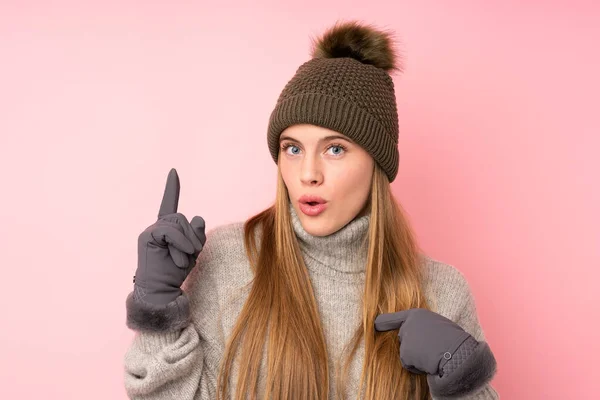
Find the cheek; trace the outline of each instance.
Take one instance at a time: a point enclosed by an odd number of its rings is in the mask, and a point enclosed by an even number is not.
[[[361,168],[354,168],[348,169],[348,168],[336,171],[335,176],[331,177],[335,190],[339,196],[349,198],[365,197],[362,193],[366,190],[370,189],[370,182],[371,174],[366,166]]]
[[[362,163],[360,164],[356,164],[356,167],[346,171],[338,177],[339,186],[346,195],[361,202],[371,189],[372,169],[374,165],[367,163]]]
[[[293,195],[295,191],[294,186],[297,180],[294,179],[295,173],[292,168],[284,162],[280,162],[279,168],[281,173],[282,179],[290,195]]]
[[[294,174],[293,170],[289,164],[285,162],[280,162],[280,166],[279,166],[283,180],[289,181],[293,175]]]

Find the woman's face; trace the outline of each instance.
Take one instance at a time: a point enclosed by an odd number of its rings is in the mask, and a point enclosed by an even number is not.
[[[373,158],[361,147],[349,138],[335,131],[313,125],[302,124],[288,127],[280,136],[280,146],[278,162],[281,173],[289,194],[290,200],[305,230],[314,236],[325,236],[336,232],[356,217],[363,209],[369,198],[374,162]],[[326,203],[321,206],[314,206],[303,204],[301,197],[305,195],[321,197]],[[324,209],[319,214],[319,208]]]

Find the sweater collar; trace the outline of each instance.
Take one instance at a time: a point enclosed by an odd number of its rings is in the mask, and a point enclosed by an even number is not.
[[[290,204],[291,221],[302,251],[307,268],[318,273],[323,273],[338,277],[342,277],[350,275],[364,274],[367,258],[367,248],[365,240],[367,239],[370,218],[369,214],[355,218],[337,231],[327,236],[314,236],[305,231],[293,206]]]

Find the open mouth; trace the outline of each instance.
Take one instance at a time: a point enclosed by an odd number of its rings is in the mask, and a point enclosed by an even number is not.
[[[300,210],[305,214],[311,216],[316,216],[324,212],[327,207],[327,201],[319,196],[315,195],[309,195],[307,194],[302,196],[298,199]]]
[[[328,205],[324,202],[312,201],[308,202],[300,202],[300,209],[305,215],[312,216],[317,216],[324,212],[326,210],[327,206]]]

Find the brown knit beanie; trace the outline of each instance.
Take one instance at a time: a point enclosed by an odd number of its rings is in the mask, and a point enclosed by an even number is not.
[[[272,157],[277,164],[279,151],[279,136],[287,127],[297,124],[311,124],[331,129],[349,137],[368,152],[386,173],[391,183],[397,175],[399,161],[398,142],[398,118],[394,86],[389,71],[401,69],[397,64],[390,34],[356,22],[337,24],[316,41],[311,59],[299,67],[296,73],[284,88],[270,117],[268,132],[268,146]]]

